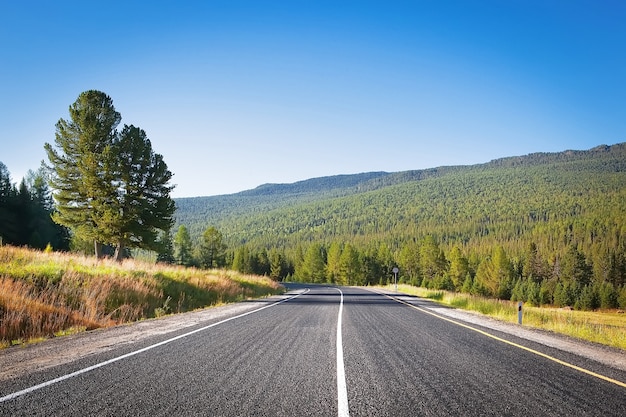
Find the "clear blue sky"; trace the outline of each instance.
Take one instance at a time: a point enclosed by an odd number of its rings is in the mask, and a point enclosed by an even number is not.
[[[594,147],[626,141],[626,2],[621,0],[381,1],[236,1],[1,1],[0,6],[0,157],[17,183],[28,169],[37,169],[44,156],[43,144],[54,141],[55,122],[68,116],[68,108],[83,90],[99,89],[111,96],[125,123],[143,128],[174,174],[174,197],[217,195],[238,192],[266,183],[287,183],[319,176],[376,171],[394,171],[486,162],[499,157]]]

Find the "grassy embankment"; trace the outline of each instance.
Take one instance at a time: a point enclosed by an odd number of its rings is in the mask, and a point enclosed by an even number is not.
[[[49,253],[4,246],[0,248],[0,348],[39,339],[156,317],[170,313],[183,312],[224,303],[265,296],[282,292],[283,288],[277,283],[267,278],[240,274],[235,272],[222,270],[203,270],[173,266],[157,265],[128,259],[122,263],[69,254]]]
[[[524,326],[544,329],[576,338],[626,350],[626,314],[615,311],[598,312],[576,311],[556,308],[538,307],[524,305],[522,321]],[[408,294],[430,299],[445,305],[461,309],[476,311],[503,321],[517,323],[518,317],[518,311],[517,302],[497,300],[465,294],[414,287],[407,285],[398,285],[398,291]],[[394,289],[393,285],[389,285],[386,289]]]

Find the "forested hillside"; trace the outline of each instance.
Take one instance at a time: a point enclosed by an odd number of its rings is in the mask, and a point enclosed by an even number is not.
[[[600,146],[590,150],[532,154],[495,160],[485,164],[393,173],[376,173],[321,178],[288,185],[265,185],[251,191],[225,196],[176,200],[178,222],[188,228],[193,239],[209,226],[215,226],[223,235],[236,267],[241,258],[252,258],[247,267],[270,273],[268,253],[281,260],[280,271],[305,280],[351,283],[370,283],[388,280],[392,265],[400,265],[403,280],[424,285],[460,289],[507,298],[527,298],[527,294],[520,294],[520,285],[536,287],[537,297],[543,284],[543,296],[536,303],[575,304],[585,288],[596,286],[589,305],[600,306],[600,287],[605,283],[614,289],[606,304],[616,306],[626,275],[626,143],[609,146]]]

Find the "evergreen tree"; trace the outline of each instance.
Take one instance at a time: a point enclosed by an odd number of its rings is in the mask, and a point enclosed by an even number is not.
[[[419,285],[422,282],[419,279],[420,266],[419,245],[414,241],[410,241],[402,247],[398,256],[398,262],[400,270],[407,276],[409,282],[415,285]]]
[[[251,259],[250,252],[247,245],[240,246],[235,252],[232,265],[232,269],[245,274],[252,274],[253,270]]]
[[[381,266],[381,275],[379,278],[379,284],[384,285],[388,283],[393,275],[393,269],[396,265],[393,255],[388,245],[382,242],[378,247],[377,258]]]
[[[223,242],[223,236],[215,227],[211,226],[204,231],[199,247],[199,261],[201,265],[206,268],[223,267],[225,263],[225,256],[226,246]]]
[[[68,250],[70,241],[70,230],[64,226],[54,222],[52,218],[55,212],[55,207],[53,198],[48,185],[48,172],[43,162],[41,166],[37,171],[28,170],[25,180],[31,199],[31,218],[29,223],[30,233],[28,245],[35,248],[43,249],[50,245],[53,249],[60,250]]]
[[[172,236],[169,229],[163,232],[159,240],[159,248],[156,261],[159,262],[169,264],[175,264],[176,260],[174,253],[174,248]]]
[[[19,246],[24,246],[28,245],[32,233],[37,232],[31,228],[31,219],[34,214],[34,208],[32,203],[31,205],[31,196],[24,179],[20,183],[18,190],[17,197],[15,201],[16,205],[16,226],[17,232],[15,244]]]
[[[475,286],[481,291],[485,290],[487,295],[491,295],[503,299],[509,299],[511,295],[511,291],[513,287],[513,277],[511,264],[503,248],[499,246],[495,248],[491,257],[484,260],[480,265],[476,273],[475,282]]]
[[[306,282],[318,283],[325,282],[325,253],[320,243],[313,243],[307,248],[301,268],[301,269],[298,273],[299,277]]]
[[[12,243],[16,241],[18,237],[16,210],[17,204],[17,191],[12,184],[9,171],[5,165],[0,161],[0,244],[7,243]]]
[[[180,225],[176,234],[174,238],[174,250],[175,258],[178,264],[187,266],[191,266],[193,262],[192,255],[192,245],[190,236],[187,229],[185,225]]]
[[[558,282],[555,288],[553,296],[553,300],[554,304],[558,307],[562,307],[573,306],[575,302],[575,298],[574,288],[567,282]]]
[[[363,285],[365,281],[362,271],[362,264],[357,250],[350,244],[345,244],[340,259],[340,284],[345,285]]]
[[[172,176],[160,154],[154,153],[150,141],[143,130],[132,126],[125,126],[114,142],[112,155],[116,160],[109,163],[115,167],[114,175],[117,191],[108,202],[107,218],[113,220],[105,242],[116,245],[116,259],[121,259],[121,254],[126,247],[136,247],[149,250],[158,250],[158,237],[161,232],[169,230],[173,223],[174,203],[169,194],[174,187],[168,184]]]
[[[285,269],[283,256],[276,248],[272,248],[268,255],[270,266],[270,277],[276,281],[281,280],[284,276]]]
[[[539,255],[537,247],[535,243],[531,242],[528,246],[523,266],[523,270],[522,273],[525,278],[531,279],[536,282],[540,282],[546,278],[545,267]]]
[[[360,252],[361,270],[363,277],[363,285],[374,285],[379,284],[384,274],[383,270],[383,266],[378,257],[378,248],[370,245],[366,248],[364,252]]]
[[[339,282],[340,270],[341,269],[340,262],[342,249],[342,245],[334,240],[328,249],[326,267],[326,278],[327,282],[331,283],[335,283]]]
[[[575,308],[579,310],[585,310],[589,311],[597,309],[600,305],[599,297],[592,285],[586,285],[581,289],[575,302]]]
[[[264,249],[262,249],[258,252],[257,252],[253,258],[254,262],[253,269],[253,273],[259,275],[266,276],[270,274],[270,263],[267,251]]]
[[[561,275],[564,280],[573,282],[580,287],[586,286],[591,283],[592,270],[586,262],[585,255],[578,251],[576,244],[569,245],[569,247],[561,263]]]
[[[438,276],[442,276],[446,268],[446,261],[442,251],[440,250],[439,246],[433,237],[429,235],[425,237],[421,243],[419,250],[419,257],[420,269],[423,279],[433,283]]]
[[[120,114],[115,110],[111,98],[102,92],[91,90],[80,94],[77,100],[69,108],[70,120],[60,119],[56,126],[55,142],[56,150],[49,142],[44,145],[53,169],[51,184],[56,191],[54,196],[57,202],[57,211],[54,217],[55,221],[70,228],[80,237],[94,241],[94,250],[97,257],[101,256],[102,243],[108,240],[107,230],[102,230],[102,223],[108,221],[107,216],[116,215],[108,207],[116,193],[113,174],[113,167],[109,164],[113,159],[112,148],[116,135],[116,128],[121,120]]]
[[[461,291],[465,293],[470,293],[472,292],[473,284],[473,280],[472,276],[468,273],[465,278],[465,279],[461,288]]]
[[[603,309],[612,309],[618,307],[618,294],[615,288],[611,283],[607,282],[603,282],[598,285],[597,293],[599,300],[599,307]]]
[[[449,255],[450,266],[449,267],[449,272],[450,278],[455,289],[459,290],[463,285],[464,281],[466,277],[469,273],[469,263],[467,259],[463,255],[459,247],[455,246],[451,251]]]
[[[45,147],[53,172],[51,180],[58,211],[54,215],[55,221],[71,228],[78,238],[93,240],[96,256],[101,257],[102,244],[115,246],[115,258],[120,260],[129,246],[152,250],[158,250],[157,237],[161,232],[169,229],[173,223],[174,204],[169,195],[173,187],[168,184],[172,176],[163,160],[162,156],[154,153],[144,131],[133,126],[125,126],[119,134],[116,129],[121,120],[120,114],[115,110],[111,98],[100,91],[90,90],[81,94],[69,110],[70,120],[60,119],[56,126],[55,146],[46,143]]]

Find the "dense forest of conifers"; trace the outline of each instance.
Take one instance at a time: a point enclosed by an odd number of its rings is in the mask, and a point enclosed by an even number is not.
[[[537,154],[500,159],[484,164],[395,173],[372,173],[314,179],[293,184],[275,185],[269,184],[239,194],[176,200],[178,225],[185,225],[195,241],[209,225],[220,231],[228,248],[227,263],[236,269],[270,275],[276,278],[345,284],[371,284],[392,280],[392,267],[399,266],[401,280],[422,286],[468,292],[524,301],[539,305],[573,306],[582,309],[626,307],[626,143],[587,150]]]
[[[0,245],[5,244],[43,249],[47,247],[58,250],[69,250],[70,240],[69,230],[53,222],[51,215],[54,211],[54,202],[47,181],[47,177],[44,167],[35,172],[29,171],[27,175],[18,186],[12,183],[8,168],[0,160]]]

